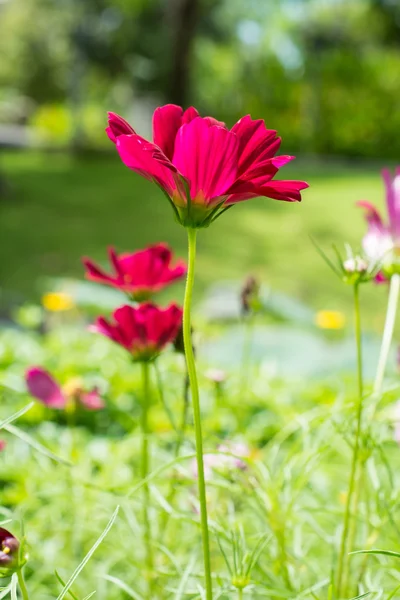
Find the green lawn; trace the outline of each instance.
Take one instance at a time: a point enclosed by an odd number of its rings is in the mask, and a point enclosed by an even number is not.
[[[169,205],[156,187],[137,176],[124,167],[116,154],[102,157],[74,158],[63,154],[7,153],[0,156],[0,167],[8,180],[8,193],[1,199],[0,280],[3,287],[33,299],[43,288],[41,281],[46,276],[82,276],[80,257],[86,254],[100,261],[104,260],[107,245],[112,244],[121,250],[132,250],[160,240],[168,242],[180,255],[184,256],[186,243],[184,230],[175,223]],[[357,200],[365,198],[383,205],[383,191],[378,167],[372,167],[303,162],[299,160],[282,170],[282,177],[305,178],[312,186],[304,194],[304,203],[292,205],[263,198],[242,203],[227,213],[208,230],[202,230],[199,237],[198,293],[209,283],[221,279],[242,278],[249,273],[255,273],[274,288],[294,295],[318,309],[326,308],[350,311],[350,290],[338,282],[319,257],[309,238],[310,234],[327,250],[332,242],[339,244],[347,241],[357,246],[365,229],[361,211],[354,206]],[[382,321],[386,297],[385,285],[375,289],[371,284],[364,294],[368,328],[378,328]]]

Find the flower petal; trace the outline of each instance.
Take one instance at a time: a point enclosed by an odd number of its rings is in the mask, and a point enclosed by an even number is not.
[[[236,136],[228,130],[221,127],[212,126],[205,120],[199,117],[181,127],[176,137],[173,163],[178,170],[189,182],[191,199],[196,203],[196,196],[201,197],[206,204],[211,204],[212,200],[225,195],[236,178],[238,142]]]
[[[176,135],[182,123],[183,113],[183,109],[179,106],[171,104],[168,104],[156,109],[153,116],[153,141],[155,145],[159,146],[168,159],[172,160],[174,152],[175,141]]]
[[[66,401],[61,388],[54,378],[45,370],[40,367],[32,367],[26,372],[25,377],[28,389],[31,395],[43,402],[46,406],[57,409],[61,409],[65,407]]]
[[[104,400],[102,399],[100,395],[97,387],[94,387],[93,389],[87,392],[82,392],[79,396],[79,400],[82,405],[88,410],[102,410],[105,406]]]
[[[246,115],[233,126],[231,131],[237,135],[239,141],[238,160],[238,175],[240,176],[255,164],[263,161],[274,156],[280,145],[281,141],[277,136],[277,131],[267,129],[263,120],[253,120],[250,115]]]
[[[252,186],[251,182],[243,182],[241,187],[232,188],[236,192],[227,198],[226,205],[230,205],[241,201],[260,196],[262,196],[278,200],[292,202],[301,201],[301,196],[300,191],[309,187],[309,184],[303,181],[289,180],[274,180],[259,186]]]
[[[113,112],[108,112],[108,126],[105,131],[112,142],[116,143],[117,136],[125,134],[135,134],[134,130],[125,119]]]
[[[159,185],[171,196],[177,188],[174,176],[176,169],[158,147],[137,135],[120,135],[117,140],[117,149],[120,155],[121,159],[127,167],[149,180],[155,181]]]

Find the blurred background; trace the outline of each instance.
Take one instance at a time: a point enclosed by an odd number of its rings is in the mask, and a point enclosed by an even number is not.
[[[279,178],[304,178],[311,184],[299,206],[266,199],[252,200],[232,209],[209,230],[201,231],[197,294],[199,299],[213,281],[242,280],[251,272],[273,290],[302,303],[317,315],[322,311],[340,311],[347,319],[351,309],[351,293],[329,271],[310,242],[310,235],[328,252],[332,243],[350,242],[357,250],[366,225],[354,202],[364,198],[383,206],[384,194],[379,172],[383,165],[394,166],[400,155],[400,3],[393,0],[141,0],[0,0],[0,279],[3,315],[13,306],[38,299],[55,286],[48,279],[82,278],[81,255],[88,255],[104,264],[107,244],[129,251],[156,241],[166,241],[181,255],[185,255],[185,232],[175,224],[166,201],[159,191],[124,167],[104,132],[107,109],[120,113],[144,136],[151,132],[151,115],[155,107],[168,101],[185,106],[193,104],[204,114],[210,114],[231,125],[245,113],[263,119],[283,137],[282,153],[296,154],[298,159],[279,173]],[[386,286],[369,286],[363,295],[367,328],[377,330],[381,327],[386,303]]]

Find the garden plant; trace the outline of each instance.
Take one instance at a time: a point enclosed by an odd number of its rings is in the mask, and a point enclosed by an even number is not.
[[[106,131],[125,166],[156,185],[172,209],[171,218],[187,231],[188,261],[177,260],[165,242],[121,254],[109,247],[109,267],[104,268],[89,258],[82,259],[86,278],[101,295],[105,286],[120,296],[120,304],[107,315],[93,317],[77,309],[72,322],[56,311],[36,328],[11,327],[3,331],[0,352],[2,403],[0,471],[2,489],[0,499],[0,598],[47,599],[153,600],[310,599],[324,600],[391,599],[400,598],[399,522],[400,482],[397,466],[400,435],[399,385],[387,375],[393,341],[400,284],[400,173],[383,172],[387,203],[387,224],[370,202],[359,200],[369,228],[356,249],[314,244],[328,267],[326,277],[336,277],[352,296],[354,306],[353,375],[334,374],[326,381],[286,381],[251,361],[255,322],[264,320],[261,287],[254,277],[248,278],[238,298],[244,340],[238,367],[206,370],[197,349],[205,339],[220,335],[220,325],[205,324],[192,310],[198,237],[229,209],[241,211],[241,203],[262,196],[271,201],[299,202],[307,182],[274,178],[293,156],[277,155],[281,141],[275,130],[268,129],[263,121],[244,116],[231,128],[211,117],[201,117],[196,109],[167,105],[154,110],[152,142],[142,138],[123,117],[110,112]],[[374,383],[365,378],[362,291],[372,284],[389,291],[386,317]],[[161,306],[162,293],[186,278],[184,298]],[[292,257],[293,277],[296,277],[296,256]]]

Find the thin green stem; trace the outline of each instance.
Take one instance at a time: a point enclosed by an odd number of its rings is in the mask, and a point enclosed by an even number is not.
[[[238,590],[238,600],[243,600],[243,588],[237,588]]]
[[[24,600],[29,600],[29,596],[28,592],[24,578],[22,571],[22,569],[18,569],[17,574],[18,582],[19,586],[23,599]]]
[[[149,437],[148,410],[150,398],[149,363],[143,361],[142,366],[143,389],[141,423],[142,440],[141,459],[141,477],[144,481],[149,474],[150,469],[149,446]],[[151,527],[149,514],[150,496],[150,492],[148,482],[143,487],[143,513],[144,531],[146,551],[146,573],[148,584],[148,599],[153,600],[152,595],[152,590],[154,563],[153,559]]]
[[[359,459],[360,440],[362,427],[363,389],[362,356],[361,329],[359,298],[359,287],[357,283],[354,286],[354,304],[355,332],[357,355],[357,369],[358,395],[356,417],[356,430],[352,463],[345,510],[343,529],[338,562],[337,583],[337,596],[340,600],[343,590],[343,574],[347,571],[348,553],[352,549],[348,547],[349,539],[349,532],[353,502]]]
[[[193,409],[196,444],[196,451],[198,478],[198,488],[200,507],[200,514],[205,578],[206,596],[206,600],[212,600],[213,596],[212,587],[208,524],[206,498],[206,489],[204,473],[203,447],[199,392],[194,354],[191,337],[191,312],[192,296],[194,280],[194,272],[196,252],[196,230],[188,227],[188,268],[184,303],[183,326],[184,346],[190,385]]]
[[[390,287],[387,310],[383,336],[382,341],[376,376],[374,384],[374,393],[381,394],[387,362],[389,355],[392,340],[396,317],[398,303],[400,290],[400,274],[395,274],[391,276]]]

